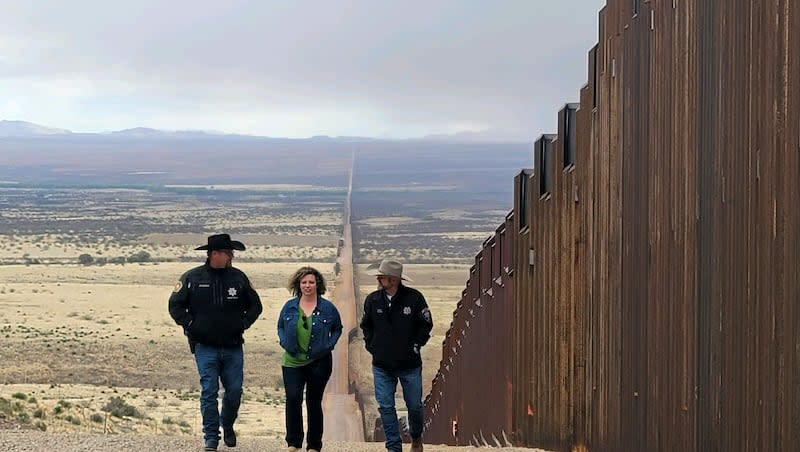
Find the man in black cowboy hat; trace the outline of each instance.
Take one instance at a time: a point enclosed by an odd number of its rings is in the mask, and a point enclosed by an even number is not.
[[[196,361],[201,382],[201,397],[200,402],[206,451],[216,451],[220,437],[219,427],[223,428],[224,442],[229,448],[237,445],[233,424],[237,417],[242,395],[243,373],[243,332],[254,323],[262,311],[261,301],[244,272],[231,266],[235,250],[242,251],[246,249],[243,243],[232,240],[227,233],[208,236],[207,244],[195,249],[208,251],[205,264],[185,272],[176,284],[169,300],[169,312],[175,322],[183,327]],[[217,398],[220,380],[225,391],[220,412],[218,408]]]
[[[385,260],[367,267],[367,273],[376,276],[379,289],[367,295],[364,305],[364,313],[360,326],[363,331],[366,348],[372,355],[373,374],[376,400],[378,404],[387,450],[394,452],[403,452],[398,419],[395,408],[395,391],[399,380],[409,416],[408,425],[412,443],[411,452],[422,452],[423,409],[422,404],[422,365],[420,350],[428,341],[432,327],[432,318],[424,296],[417,290],[403,285],[402,281],[412,281],[403,272],[403,265],[397,261]]]

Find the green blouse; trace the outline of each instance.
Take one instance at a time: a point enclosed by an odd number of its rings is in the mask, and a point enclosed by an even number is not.
[[[311,316],[306,316],[304,312],[300,308],[300,314],[296,325],[299,353],[296,355],[292,355],[285,351],[282,360],[281,365],[285,367],[301,367],[312,361],[307,358],[307,352],[310,341],[312,321]]]

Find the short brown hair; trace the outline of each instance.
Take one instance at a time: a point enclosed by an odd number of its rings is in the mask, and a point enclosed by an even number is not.
[[[315,268],[309,266],[305,266],[300,268],[289,278],[287,288],[293,295],[298,296],[301,294],[300,287],[300,283],[301,279],[310,274],[315,276],[316,283],[317,295],[323,295],[326,291],[325,280],[322,274]]]

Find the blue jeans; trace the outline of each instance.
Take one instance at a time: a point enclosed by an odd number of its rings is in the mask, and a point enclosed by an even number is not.
[[[373,366],[373,374],[376,400],[378,404],[385,437],[385,443],[386,449],[395,452],[402,452],[402,440],[400,435],[398,419],[395,408],[395,394],[398,381],[400,382],[409,417],[409,433],[413,440],[421,437],[423,428],[422,385],[422,377],[421,366],[414,369],[393,371]]]
[[[302,413],[303,393],[305,387],[305,400],[308,419],[308,431],[306,437],[307,448],[320,451],[322,447],[323,426],[324,422],[322,406],[322,401],[325,388],[332,373],[332,355],[328,354],[323,357],[313,361],[304,366],[295,368],[282,366],[282,370],[286,399],[285,419],[286,423],[286,441],[288,446],[301,449],[303,441],[303,424]]]
[[[243,375],[243,349],[241,345],[223,347],[197,344],[195,350],[195,358],[200,378],[201,389],[200,408],[203,420],[203,428],[205,442],[218,443],[220,436],[219,428],[231,429],[237,417],[242,395]],[[220,413],[217,400],[220,380],[225,391],[222,401],[222,408]]]

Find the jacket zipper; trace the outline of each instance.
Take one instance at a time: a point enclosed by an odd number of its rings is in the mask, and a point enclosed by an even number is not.
[[[221,295],[221,286],[219,283],[219,278],[215,276],[214,276],[212,280],[213,288],[214,300],[214,304],[220,306],[222,306]]]

